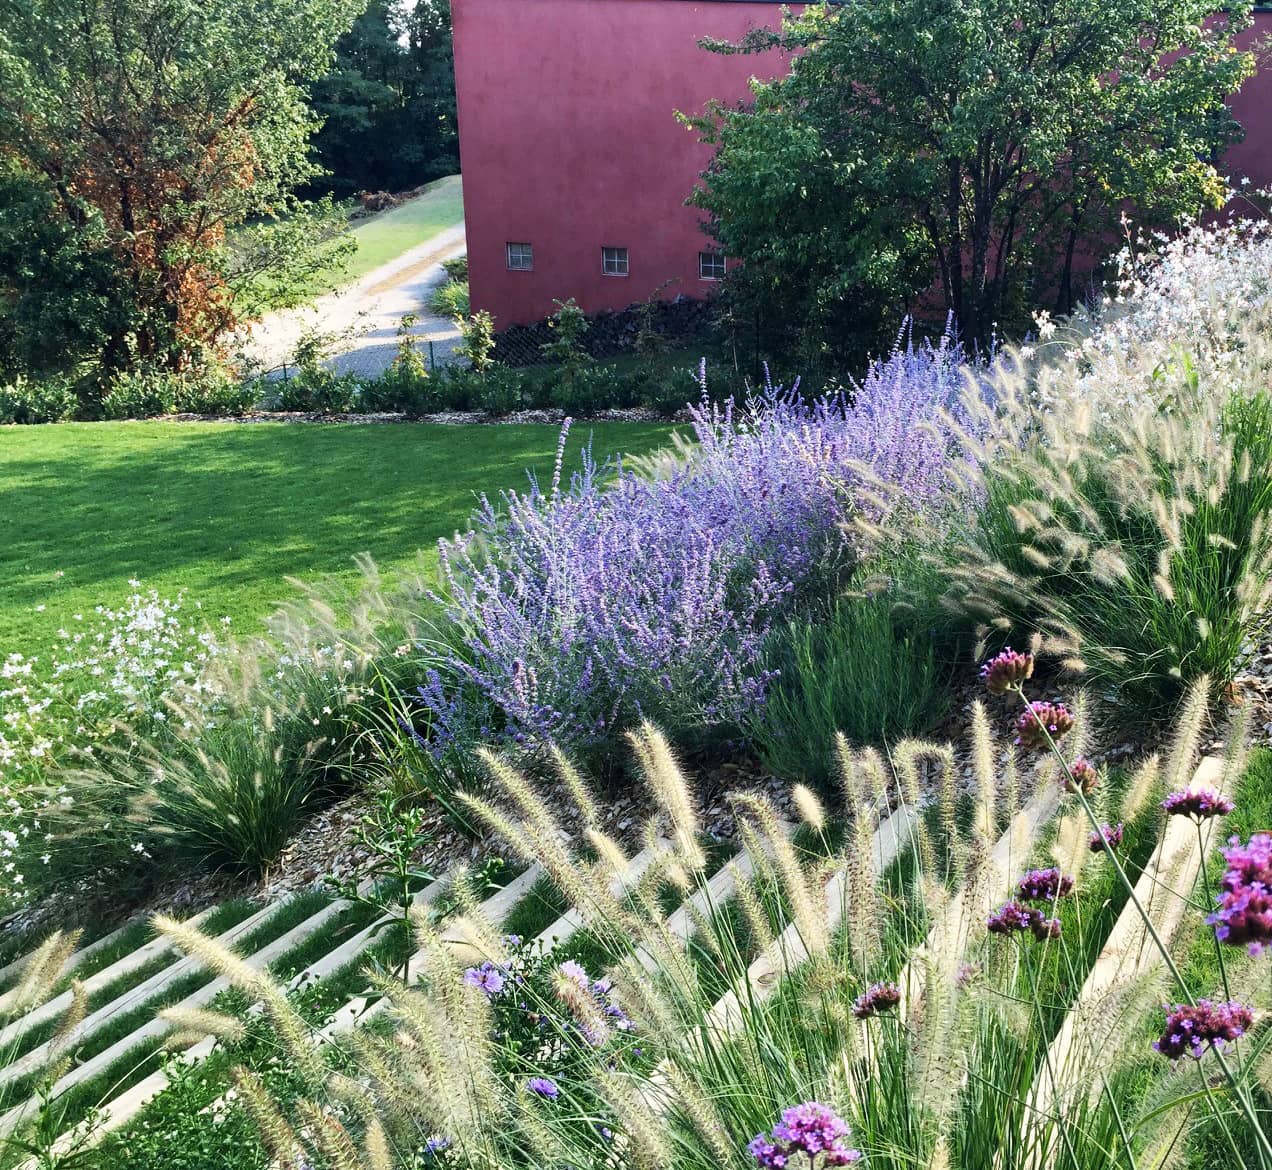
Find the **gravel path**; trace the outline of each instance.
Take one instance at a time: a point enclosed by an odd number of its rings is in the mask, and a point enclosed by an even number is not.
[[[305,333],[315,329],[337,339],[325,364],[332,371],[372,377],[386,370],[396,356],[398,326],[404,314],[415,313],[420,317],[410,332],[419,339],[419,351],[428,358],[428,342],[433,342],[433,357],[437,364],[447,361],[461,337],[453,320],[429,314],[426,304],[428,293],[446,277],[440,262],[465,252],[465,231],[462,223],[427,240],[345,288],[319,298],[311,305],[270,314],[248,327],[244,342],[244,351],[267,371],[279,371],[284,364],[292,365],[295,347]]]

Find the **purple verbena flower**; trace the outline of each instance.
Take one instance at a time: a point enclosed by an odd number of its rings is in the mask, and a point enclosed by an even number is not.
[[[1168,1059],[1177,1060],[1186,1055],[1199,1060],[1209,1047],[1222,1048],[1228,1043],[1240,1038],[1253,1024],[1253,1014],[1249,1008],[1236,1002],[1216,1003],[1202,999],[1195,1005],[1177,1005],[1166,1007],[1167,1017],[1161,1037],[1153,1043],[1153,1048]]]
[[[792,1164],[791,1158],[802,1153],[808,1166],[818,1168],[850,1165],[863,1159],[861,1152],[846,1145],[851,1128],[827,1106],[814,1100],[784,1110],[780,1121],[770,1133],[757,1135],[746,1147],[761,1170],[783,1170],[804,1164],[798,1161]]]
[[[1272,948],[1272,833],[1255,833],[1244,846],[1236,836],[1230,838],[1228,847],[1222,851],[1228,867],[1220,881],[1220,892],[1217,898],[1218,908],[1206,921],[1215,926],[1216,936],[1227,945],[1247,947],[1250,954],[1255,955]]]
[[[1098,786],[1100,777],[1098,769],[1084,756],[1079,755],[1068,765],[1067,772],[1061,776],[1062,787],[1069,792],[1079,791],[1086,796],[1092,795]]]
[[[1170,793],[1162,803],[1162,808],[1170,815],[1186,816],[1198,821],[1221,815],[1228,815],[1235,806],[1232,801],[1213,787],[1191,785],[1181,790]]]
[[[855,1000],[852,1011],[857,1019],[866,1019],[898,1006],[901,1000],[901,992],[897,985],[891,982],[876,982]]]
[[[1016,733],[1014,743],[1029,750],[1043,750],[1049,746],[1047,736],[1044,732],[1049,733],[1052,740],[1058,740],[1070,731],[1074,725],[1073,717],[1064,704],[1038,700],[1031,702],[1028,709],[1019,716],[1015,723]]]
[[[1033,901],[1050,902],[1073,892],[1074,880],[1071,876],[1063,874],[1058,868],[1052,867],[1044,870],[1032,870],[1025,874],[1018,883],[1018,896],[1025,901]]]
[[[1124,827],[1122,823],[1112,824],[1104,823],[1098,832],[1093,832],[1090,837],[1090,851],[1095,852],[1111,851],[1121,846],[1124,836]]]
[[[1061,937],[1061,925],[1058,919],[1048,917],[1040,910],[1013,900],[1008,902],[987,919],[987,927],[990,933],[1005,935],[1030,932],[1039,941]]]
[[[1002,694],[1032,677],[1034,668],[1034,658],[1032,654],[1016,652],[1007,646],[1002,652],[985,662],[980,669],[979,676],[991,694]]]

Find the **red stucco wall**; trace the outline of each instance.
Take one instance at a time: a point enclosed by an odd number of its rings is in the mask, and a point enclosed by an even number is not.
[[[672,279],[661,295],[702,297],[714,286],[698,278],[698,252],[709,247],[695,211],[683,205],[696,176],[708,163],[710,151],[674,119],[675,111],[698,112],[710,98],[744,97],[750,75],[775,76],[784,68],[780,57],[721,56],[701,50],[696,42],[706,35],[736,39],[758,24],[778,24],[779,4],[683,0],[452,0],[461,155],[472,304],[495,314],[497,327],[537,320],[554,311],[553,299],[573,296],[588,312],[626,307]],[[507,271],[504,248],[507,241],[530,242],[534,250],[533,272]],[[628,247],[630,275],[602,276],[602,246]]]
[[[783,57],[722,56],[702,51],[697,43],[704,35],[736,39],[756,25],[777,25],[779,3],[684,0],[452,0],[460,139],[472,304],[492,311],[498,328],[540,319],[554,311],[554,298],[574,297],[587,312],[622,308],[661,289],[660,296],[707,296],[715,285],[698,277],[698,252],[709,247],[695,211],[683,205],[697,175],[707,164],[710,152],[674,118],[675,111],[698,112],[710,98],[743,98],[751,75],[771,77],[785,70]],[[1226,170],[1259,186],[1272,184],[1272,63],[1247,83],[1232,104],[1248,135],[1226,158]],[[625,278],[601,274],[602,246],[628,247],[631,273]],[[535,253],[533,272],[507,270],[505,242],[531,242]],[[1262,12],[1242,39],[1244,48],[1272,32],[1272,12]]]

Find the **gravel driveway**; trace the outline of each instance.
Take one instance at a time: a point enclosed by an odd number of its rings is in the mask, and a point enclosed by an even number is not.
[[[426,304],[429,292],[446,278],[440,262],[463,253],[466,247],[463,223],[432,237],[341,290],[322,296],[308,306],[272,313],[247,327],[244,337],[244,351],[268,371],[278,371],[285,364],[293,365],[296,345],[307,331],[315,329],[338,338],[325,365],[334,372],[373,377],[389,367],[397,353],[397,332],[403,315],[417,313],[419,318],[410,332],[419,339],[418,347],[427,360],[430,340],[437,365],[448,361],[461,336],[453,320],[430,314]]]

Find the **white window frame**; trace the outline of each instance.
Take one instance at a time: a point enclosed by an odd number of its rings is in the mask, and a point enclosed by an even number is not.
[[[698,255],[699,267],[699,280],[718,281],[725,277],[727,259],[724,253],[716,251],[699,251]],[[719,270],[708,272],[707,268]]]
[[[629,276],[630,270],[629,260],[630,256],[628,248],[619,246],[602,246],[602,274],[606,276],[625,277]]]
[[[531,243],[523,241],[507,241],[505,247],[506,266],[509,271],[528,272],[534,269],[533,247]],[[518,262],[514,263],[514,249],[518,249]]]

